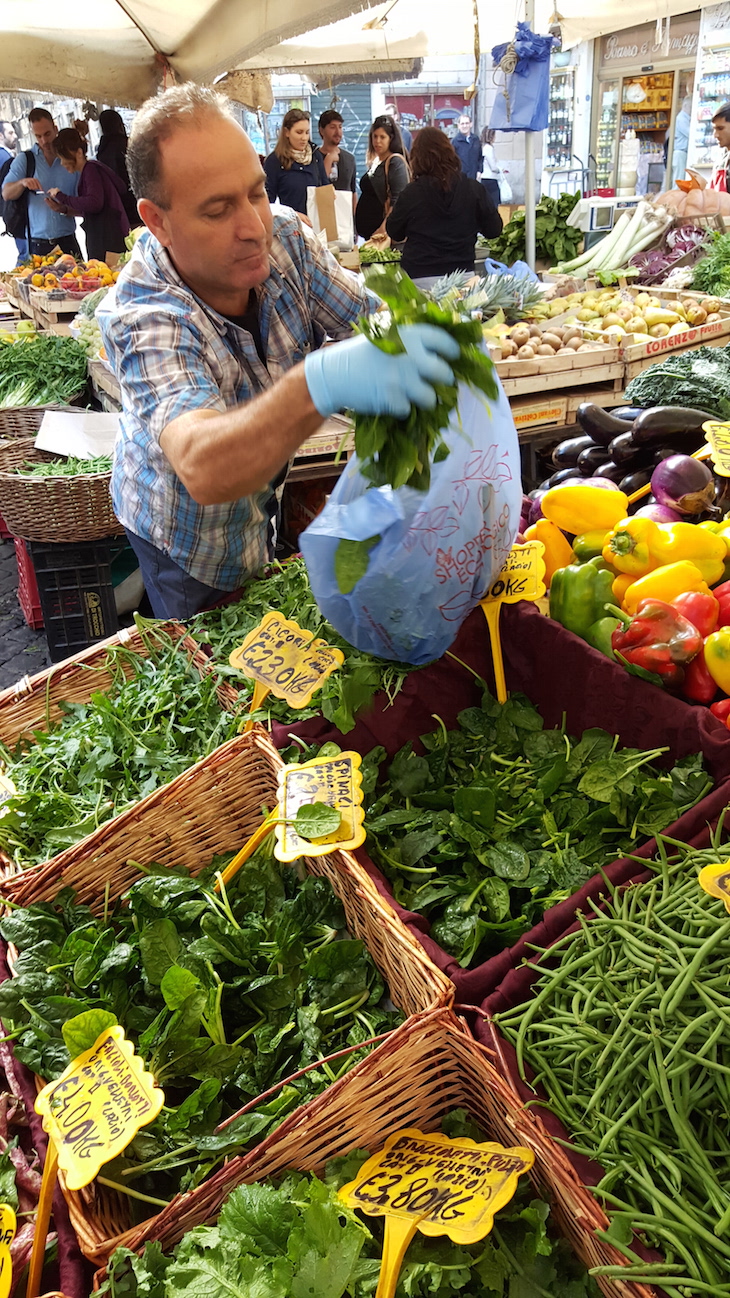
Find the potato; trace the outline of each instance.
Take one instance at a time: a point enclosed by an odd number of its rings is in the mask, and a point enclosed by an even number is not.
[[[532,346],[525,344],[520,347],[517,353],[517,358],[523,360],[531,360],[535,358],[535,352]]]
[[[571,326],[565,328],[562,332],[562,340],[564,345],[567,345],[572,338],[579,337],[581,336],[581,332],[576,326]]]
[[[582,343],[575,351],[580,352],[595,351],[596,345],[592,343]]]
[[[540,327],[535,324],[529,325],[529,334],[531,338],[541,339],[542,335],[542,331]]]
[[[553,351],[557,351],[562,344],[563,340],[562,335],[552,331],[543,333],[542,340],[543,344],[547,344]]]
[[[574,353],[573,349],[569,346],[563,346],[558,350],[557,355],[573,355]]]
[[[502,339],[500,344],[501,348],[502,359],[505,360],[515,355],[517,351],[517,347],[513,340],[508,338]]]
[[[529,343],[530,335],[530,328],[525,324],[518,324],[511,330],[511,337],[517,348],[519,348]]]
[[[541,357],[551,357],[555,355],[555,349],[548,344],[542,343],[537,348],[536,356]]]
[[[579,335],[571,338],[566,344],[567,348],[571,350],[576,351],[583,345],[581,336]]]

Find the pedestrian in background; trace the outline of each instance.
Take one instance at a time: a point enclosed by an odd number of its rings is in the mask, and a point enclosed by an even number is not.
[[[458,131],[453,140],[453,146],[459,159],[464,175],[475,180],[481,168],[482,158],[482,145],[479,138],[473,133],[471,120],[469,116],[465,114],[459,118]]]
[[[96,160],[104,164],[121,179],[125,187],[123,202],[130,225],[135,227],[141,224],[137,211],[136,200],[131,190],[126,162],[128,139],[126,128],[120,114],[115,109],[106,109],[100,112],[98,120],[102,132],[96,154]]]
[[[319,148],[315,148],[310,139],[310,115],[301,109],[290,109],[284,117],[275,149],[265,160],[266,188],[270,203],[277,201],[305,216],[307,211],[307,189],[329,183],[322,153]]]
[[[17,152],[18,136],[13,122],[6,120],[0,120],[0,173],[5,176]],[[28,258],[28,247],[27,238],[20,236],[14,236],[17,253],[17,265]],[[0,216],[2,213],[2,204],[0,200]]]
[[[494,147],[496,132],[484,126],[480,136],[482,156],[481,167],[479,178],[495,208],[499,207],[500,199],[500,188],[499,181],[502,170],[498,161]]]
[[[322,157],[328,181],[336,190],[355,193],[356,189],[356,160],[354,154],[341,147],[343,135],[343,117],[336,109],[328,109],[321,114],[318,121],[318,129],[322,142],[318,147]]]
[[[129,223],[122,200],[126,189],[122,180],[104,164],[87,158],[87,143],[75,128],[66,128],[58,133],[53,142],[54,149],[66,172],[79,183],[72,194],[68,182],[63,189],[55,187],[48,190],[46,201],[54,212],[82,216],[89,258],[104,261],[107,252],[125,252],[124,238],[129,232]]]
[[[51,253],[57,245],[62,251],[80,259],[81,253],[75,234],[75,219],[46,203],[45,193],[63,184],[67,195],[76,195],[78,176],[68,177],[54,148],[54,141],[58,133],[53,117],[45,108],[35,107],[27,116],[36,142],[31,150],[21,152],[13,160],[2,187],[3,200],[27,201],[29,237],[29,252],[34,255],[44,256]]]
[[[385,221],[409,181],[410,177],[399,128],[389,115],[380,115],[374,120],[369,133],[367,156],[369,168],[360,181],[361,195],[355,211],[356,232],[366,241],[374,236],[385,235]]]
[[[402,123],[400,114],[397,106],[388,105],[385,109],[385,113],[392,118],[399,129],[404,148],[409,154],[413,144],[413,137],[411,131]]]

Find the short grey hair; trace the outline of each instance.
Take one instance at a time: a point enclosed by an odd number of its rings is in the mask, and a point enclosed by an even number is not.
[[[169,204],[162,180],[161,144],[181,129],[197,127],[213,118],[223,119],[238,123],[229,100],[212,88],[190,82],[168,89],[147,100],[136,114],[130,134],[126,159],[131,188],[136,199],[146,198],[165,210]]]

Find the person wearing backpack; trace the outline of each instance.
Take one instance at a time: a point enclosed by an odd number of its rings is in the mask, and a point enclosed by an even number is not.
[[[52,116],[46,109],[37,107],[30,112],[28,117],[36,142],[33,149],[21,152],[12,161],[2,184],[6,227],[14,236],[21,236],[27,228],[29,232],[29,252],[33,255],[47,256],[57,245],[64,252],[80,258],[81,254],[75,233],[75,218],[53,210],[44,197],[51,188],[63,189],[66,194],[76,195],[79,175],[68,176],[54,150],[53,142],[58,132]]]
[[[0,119],[0,218],[5,225],[5,203],[1,196],[3,183],[15,155],[18,142],[17,132],[12,122]],[[27,239],[23,236],[14,236],[18,255],[16,264],[19,264],[28,257],[28,250]],[[3,233],[12,234],[7,225]]]

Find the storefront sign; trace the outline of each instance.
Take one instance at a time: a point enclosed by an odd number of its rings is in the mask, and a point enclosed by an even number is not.
[[[600,68],[611,70],[665,62],[678,62],[694,58],[698,50],[700,13],[670,18],[669,49],[663,41],[656,43],[656,25],[651,23],[617,32],[603,37],[601,43]]]

